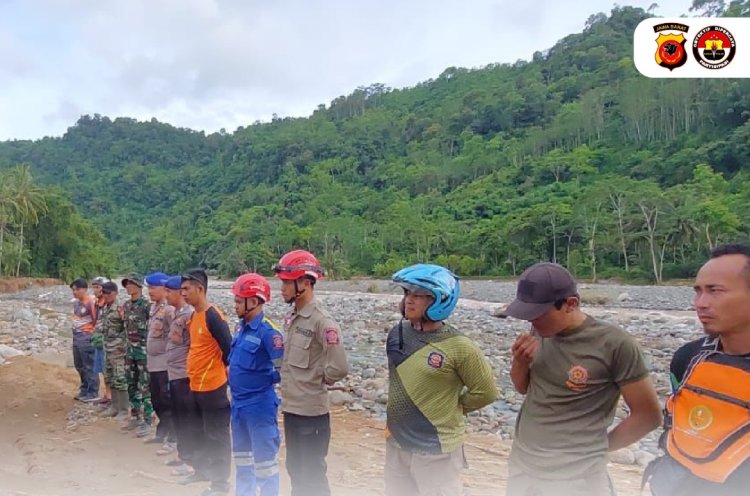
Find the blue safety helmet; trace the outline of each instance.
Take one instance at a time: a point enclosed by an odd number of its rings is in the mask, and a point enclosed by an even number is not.
[[[403,288],[411,291],[431,294],[435,301],[425,310],[425,317],[432,321],[441,321],[447,319],[457,304],[460,292],[459,278],[448,269],[434,264],[417,264],[397,271],[392,277],[393,282]]]

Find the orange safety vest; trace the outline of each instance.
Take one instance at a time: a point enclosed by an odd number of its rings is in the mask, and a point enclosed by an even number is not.
[[[671,457],[698,477],[712,482],[723,483],[737,467],[750,457],[750,359],[714,351],[706,354],[703,358],[692,365],[674,394],[668,398],[666,405],[668,428],[666,435],[666,449]]]
[[[226,320],[221,311],[216,307],[212,305],[204,312],[194,312],[188,324],[190,335],[190,346],[187,361],[187,373],[191,390],[199,392],[216,390],[227,382],[227,371],[222,359],[222,351],[207,326],[206,319],[207,313],[213,310],[224,320]]]

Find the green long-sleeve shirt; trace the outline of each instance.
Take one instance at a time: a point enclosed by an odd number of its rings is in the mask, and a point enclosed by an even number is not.
[[[389,365],[389,394],[387,410],[387,426],[390,439],[403,449],[414,452],[433,454],[451,452],[462,444],[465,432],[465,414],[488,405],[497,399],[498,393],[491,367],[476,343],[447,324],[435,332],[419,332],[405,321],[391,329],[386,346]]]

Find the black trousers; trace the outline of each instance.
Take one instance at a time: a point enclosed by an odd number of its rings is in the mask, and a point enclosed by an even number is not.
[[[186,378],[169,381],[173,420],[177,441],[177,451],[180,459],[192,466],[196,447],[196,441],[202,437],[203,428],[200,413],[194,395],[189,386],[189,379]]]
[[[330,439],[330,415],[312,416],[303,416],[284,412],[284,431],[286,446],[286,467],[291,480],[292,489],[291,496],[330,496],[330,489],[326,473],[327,469],[326,458],[328,451]]]
[[[193,461],[193,467],[197,473],[205,475],[215,489],[228,489],[231,466],[230,405],[227,393],[227,385],[225,384],[216,390],[207,392],[193,392],[199,416],[199,423],[201,427],[200,436],[196,443]]]
[[[153,408],[159,419],[155,436],[161,439],[165,439],[171,442],[175,441],[175,433],[173,416],[169,385],[168,375],[167,371],[158,371],[149,373],[151,397]]]
[[[99,390],[99,377],[97,373],[94,373],[94,357],[95,351],[93,346],[90,342],[90,337],[89,340],[79,339],[77,343],[74,336],[73,349],[73,356],[75,369],[79,373],[80,381],[79,395],[85,397],[97,397]]]

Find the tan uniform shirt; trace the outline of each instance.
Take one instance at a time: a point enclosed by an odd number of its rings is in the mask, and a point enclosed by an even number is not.
[[[314,298],[312,301],[298,311],[290,314],[285,323],[285,349],[282,361],[281,374],[282,411],[293,414],[308,416],[324,415],[329,412],[329,402],[326,382],[340,381],[348,375],[348,364],[339,326]]]

